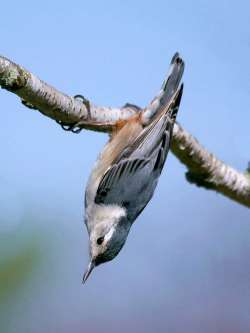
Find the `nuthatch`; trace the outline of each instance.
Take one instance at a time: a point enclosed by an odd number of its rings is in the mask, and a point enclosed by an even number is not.
[[[170,72],[157,97],[152,101],[148,107],[126,121],[118,121],[109,141],[100,155],[89,178],[85,195],[85,222],[89,234],[90,262],[82,281],[86,281],[94,267],[102,263],[112,260],[119,252],[123,246],[133,223],[149,202],[153,195],[170,147],[173,128],[178,109],[180,104],[183,88],[183,84],[180,83],[184,69],[184,63],[177,52],[171,61]]]

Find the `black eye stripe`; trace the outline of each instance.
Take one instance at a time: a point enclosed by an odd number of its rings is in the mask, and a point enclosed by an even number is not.
[[[104,239],[104,237],[99,237],[97,240],[97,244],[100,245],[103,243]]]

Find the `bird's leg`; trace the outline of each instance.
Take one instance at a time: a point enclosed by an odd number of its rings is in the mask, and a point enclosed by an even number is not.
[[[82,122],[83,121],[80,121],[73,123],[67,123],[63,122],[60,120],[56,120],[57,123],[61,126],[63,130],[68,131],[70,131],[76,134],[80,133],[82,129],[80,126]],[[90,102],[83,96],[79,94],[77,95],[75,95],[74,98],[80,100],[86,106],[88,115],[88,119],[92,118],[91,117],[90,110]],[[86,120],[85,118],[84,122],[86,122]]]
[[[89,100],[84,97],[83,95],[78,94],[74,96],[74,98],[79,100],[82,101],[82,102],[85,106],[87,110],[89,120],[91,117],[90,108],[90,104]]]

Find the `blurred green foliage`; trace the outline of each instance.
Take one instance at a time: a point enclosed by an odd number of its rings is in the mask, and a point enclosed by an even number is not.
[[[6,232],[0,229],[0,307],[0,333],[7,333],[11,332],[9,326],[12,320],[12,317],[15,313],[15,307],[20,297],[22,298],[27,291],[27,287],[30,283],[38,266],[41,262],[40,245],[40,239],[36,236],[36,232],[27,229],[22,225],[11,231],[12,232]]]
[[[0,304],[4,303],[9,296],[15,295],[19,288],[21,288],[23,284],[32,274],[32,272],[39,258],[39,254],[35,243],[28,243],[23,246],[23,248],[16,249],[18,253],[0,259]]]

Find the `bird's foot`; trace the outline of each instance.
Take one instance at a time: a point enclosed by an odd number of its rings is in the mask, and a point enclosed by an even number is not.
[[[82,121],[80,121],[72,123],[67,123],[60,120],[56,120],[57,123],[61,126],[63,130],[68,131],[70,131],[76,134],[80,133],[82,129],[81,127]],[[83,95],[77,94],[79,95],[75,95],[74,98],[81,101],[85,106],[87,110],[88,115],[88,119],[92,118],[91,117],[90,110],[90,105],[89,100],[87,100]],[[86,123],[86,120],[85,121]]]

